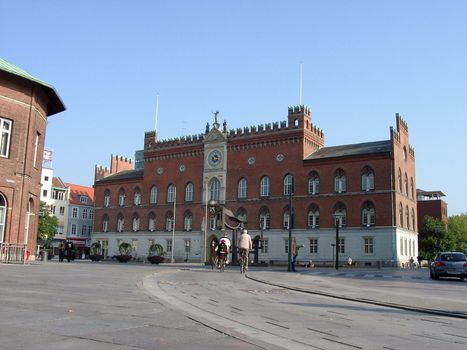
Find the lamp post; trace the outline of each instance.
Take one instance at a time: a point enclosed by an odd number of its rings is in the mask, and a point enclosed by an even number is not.
[[[335,253],[335,244],[333,243],[331,244],[332,250],[332,259],[334,265],[335,263],[335,257],[334,259]]]
[[[338,213],[337,213],[333,215],[335,223],[336,231],[335,253],[335,269],[338,270],[339,264],[339,229],[341,220],[343,216],[342,214]]]
[[[288,231],[288,272],[292,272],[292,259],[291,255],[292,239],[292,194],[294,185],[293,182],[293,178],[292,176],[290,182],[288,186],[289,202],[289,210]]]

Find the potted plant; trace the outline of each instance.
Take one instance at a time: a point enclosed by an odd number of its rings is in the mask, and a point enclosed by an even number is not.
[[[118,248],[120,255],[117,255],[116,258],[119,262],[127,262],[131,260],[132,258],[131,251],[132,253],[132,245],[129,243],[125,242],[121,242]]]
[[[154,243],[149,247],[148,258],[147,256],[148,261],[152,263],[153,264],[158,264],[164,262],[164,258],[165,254],[163,247],[158,243]]]
[[[93,261],[99,261],[103,259],[103,255],[101,253],[101,247],[102,249],[100,242],[95,242],[91,245],[90,249],[90,253],[89,256],[92,262]]]

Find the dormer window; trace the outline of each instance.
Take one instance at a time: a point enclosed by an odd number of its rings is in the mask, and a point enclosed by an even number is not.
[[[86,196],[81,196],[79,197],[80,203],[82,203],[87,204],[88,202],[88,197]]]

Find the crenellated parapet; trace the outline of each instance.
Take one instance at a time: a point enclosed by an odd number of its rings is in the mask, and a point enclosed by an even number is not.
[[[95,174],[94,181],[100,180],[100,179],[110,175],[110,171],[107,167],[99,166],[95,165]]]
[[[396,113],[396,125],[397,129],[399,132],[404,131],[408,134],[408,125],[406,121],[398,114],[400,113]]]
[[[150,141],[146,142],[150,137],[145,139],[145,150],[153,150],[163,148],[182,146],[194,145],[198,144],[202,144],[204,139],[205,134],[194,134],[196,135],[183,136],[181,137],[171,138],[163,140],[154,141],[154,142]],[[147,132],[146,135],[151,133],[152,132]]]

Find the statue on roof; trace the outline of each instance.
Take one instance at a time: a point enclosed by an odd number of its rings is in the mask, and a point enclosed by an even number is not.
[[[217,110],[214,112],[213,112],[215,119],[213,125],[217,130],[219,127],[218,117],[219,111]]]

